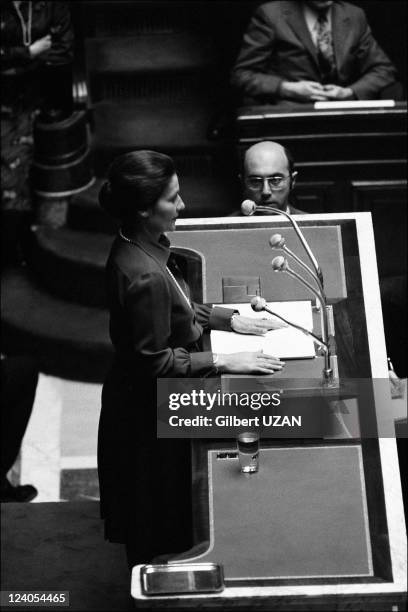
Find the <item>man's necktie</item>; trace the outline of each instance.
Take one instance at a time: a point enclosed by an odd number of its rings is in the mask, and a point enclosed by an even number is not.
[[[328,11],[320,12],[317,23],[317,28],[316,45],[319,65],[322,76],[322,83],[331,83],[335,77],[336,72],[336,68],[331,29],[330,28],[328,18]]]

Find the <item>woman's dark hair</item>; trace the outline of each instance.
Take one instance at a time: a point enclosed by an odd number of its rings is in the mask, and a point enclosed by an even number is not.
[[[137,220],[136,211],[144,211],[156,204],[175,172],[174,161],[165,154],[148,150],[140,150],[124,154],[116,158],[111,165],[108,172],[108,179],[103,185],[99,193],[99,202],[102,208],[112,216],[123,221],[128,219]]]

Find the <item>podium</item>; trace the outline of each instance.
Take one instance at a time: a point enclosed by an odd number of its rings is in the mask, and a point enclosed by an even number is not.
[[[338,379],[373,381],[369,404],[359,406],[360,436],[348,438],[341,434],[319,439],[261,439],[259,474],[246,475],[239,472],[234,440],[194,440],[193,467],[193,498],[196,546],[191,550],[170,559],[164,571],[168,573],[181,565],[186,567],[188,587],[194,592],[195,575],[187,573],[192,564],[214,564],[223,567],[223,587],[203,592],[149,594],[143,591],[140,576],[144,566],[135,566],[132,575],[132,595],[139,609],[166,610],[332,610],[402,610],[405,602],[407,558],[405,525],[387,366],[371,215],[367,213],[344,213],[334,215],[296,216],[297,220],[322,268],[328,300],[333,311],[333,333],[335,340]],[[180,220],[172,244],[178,256],[185,258],[185,269],[196,296],[201,294],[204,302],[229,303],[232,291],[239,302],[249,301],[252,291],[259,289],[266,300],[285,301],[311,298],[305,289],[290,278],[273,273],[270,262],[274,255],[268,246],[268,237],[275,233],[284,234],[288,248],[303,257],[291,225],[278,216]],[[291,361],[289,378],[316,378],[315,360]],[[370,411],[376,434],[366,434],[363,409]]]

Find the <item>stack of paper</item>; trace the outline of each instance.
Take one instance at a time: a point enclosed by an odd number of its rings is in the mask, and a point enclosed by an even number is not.
[[[280,329],[268,331],[264,336],[259,336],[212,330],[211,335],[212,352],[228,354],[237,352],[262,350],[266,353],[282,359],[315,358],[315,347],[312,338],[304,333],[292,327],[286,327]],[[266,305],[273,311],[282,316],[288,321],[293,322],[313,332],[313,321],[311,301],[298,301],[296,302],[270,302]],[[256,318],[273,318],[267,312],[254,312],[249,304],[223,304],[222,307],[238,309],[241,315]]]

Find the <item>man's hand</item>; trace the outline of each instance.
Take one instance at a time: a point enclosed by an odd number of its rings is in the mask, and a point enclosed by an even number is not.
[[[336,85],[329,84],[324,86],[324,92],[328,100],[350,100],[355,99],[353,90],[348,87],[346,88]]]
[[[231,325],[232,331],[243,334],[264,335],[267,331],[284,327],[288,327],[285,323],[276,318],[257,318],[247,317],[236,314],[232,318]]]
[[[30,55],[32,58],[36,58],[50,49],[52,45],[51,35],[47,35],[35,41],[34,43],[30,45],[29,50]]]
[[[311,81],[302,81],[296,82],[282,81],[279,92],[281,98],[286,98],[293,99],[305,102],[306,101],[326,101],[328,98],[325,91],[324,86],[317,82]]]
[[[224,373],[222,372],[241,374],[272,374],[276,371],[281,371],[285,364],[280,359],[264,353],[261,351],[256,352],[244,352],[229,354],[218,354],[217,368],[219,372]]]

